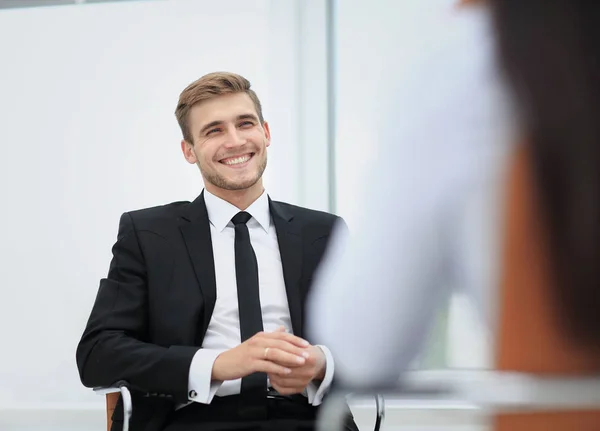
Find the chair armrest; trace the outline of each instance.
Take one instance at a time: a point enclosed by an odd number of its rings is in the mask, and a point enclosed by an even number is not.
[[[102,395],[106,395],[107,407],[107,423],[108,431],[110,431],[112,423],[112,412],[114,411],[118,398],[116,394],[120,393],[123,403],[123,431],[128,431],[133,408],[131,394],[128,387],[128,383],[125,381],[120,381],[109,387],[98,387],[93,389],[95,393]]]
[[[335,390],[328,395],[327,399],[321,407],[318,416],[316,426],[316,431],[338,431],[344,428],[343,426],[347,409],[347,394],[339,390]],[[376,410],[376,417],[374,427],[374,431],[380,431],[382,425],[385,417],[385,410],[384,397],[380,394],[375,394]]]
[[[380,431],[381,426],[385,418],[385,405],[384,396],[380,394],[376,394],[375,396],[376,406],[376,419],[374,427],[374,431]]]
[[[110,386],[112,387],[99,387],[93,388],[94,393],[98,395],[106,395],[114,393],[120,393],[120,388],[118,387],[114,387]]]

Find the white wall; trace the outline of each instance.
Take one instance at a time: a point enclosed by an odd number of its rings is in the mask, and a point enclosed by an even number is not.
[[[0,215],[0,337],[3,347],[0,356],[0,408],[59,408],[103,406],[100,398],[80,385],[73,356],[96,293],[99,279],[105,275],[120,213],[127,210],[196,197],[202,186],[198,170],[185,162],[179,151],[180,132],[173,113],[180,91],[193,80],[212,70],[231,70],[249,77],[261,98],[274,138],[265,182],[272,197],[319,208],[324,198],[310,200],[298,174],[306,167],[300,147],[305,139],[298,132],[311,117],[298,115],[304,104],[322,96],[318,90],[304,87],[307,79],[299,61],[324,62],[324,58],[311,59],[309,48],[300,44],[300,30],[305,27],[317,2],[259,0],[169,1],[115,3],[0,11],[0,185],[2,208]],[[316,127],[312,132],[317,138],[325,132]]]
[[[455,0],[372,0],[367,2],[362,0],[337,0],[336,5],[336,86],[336,155],[335,166],[337,178],[336,191],[336,210],[345,217],[351,226],[356,222],[354,218],[356,210],[361,203],[356,194],[365,193],[360,175],[355,175],[377,154],[379,140],[393,124],[389,124],[391,115],[387,111],[392,104],[395,89],[407,74],[413,61],[419,56],[419,47],[424,45],[423,39],[437,37],[423,32],[423,20],[431,21],[433,15],[438,14],[452,4]]]

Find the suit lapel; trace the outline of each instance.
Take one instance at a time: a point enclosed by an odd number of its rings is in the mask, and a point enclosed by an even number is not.
[[[195,273],[198,282],[204,299],[204,309],[202,325],[202,329],[198,334],[198,340],[202,340],[207,329],[213,312],[216,300],[216,283],[213,252],[209,221],[203,191],[198,198],[190,204],[186,213],[183,217],[183,222],[180,227]]]
[[[293,331],[295,335],[302,336],[302,301],[300,289],[300,279],[302,271],[302,239],[300,229],[293,217],[285,207],[269,199],[270,209],[277,235],[281,258],[285,285]]]
[[[198,335],[198,341],[202,340],[207,329],[213,312],[216,300],[216,282],[210,226],[203,193],[190,204],[182,217],[183,221],[180,228],[189,255],[205,302],[202,325],[202,329]],[[277,236],[282,263],[282,267],[292,326],[295,335],[302,336],[303,315],[302,308],[302,300],[300,288],[300,279],[302,272],[302,239],[300,229],[293,217],[285,207],[269,199],[269,205]]]

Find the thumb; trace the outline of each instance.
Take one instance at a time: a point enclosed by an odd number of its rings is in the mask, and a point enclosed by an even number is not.
[[[273,332],[286,332],[286,328],[282,325],[281,325]]]

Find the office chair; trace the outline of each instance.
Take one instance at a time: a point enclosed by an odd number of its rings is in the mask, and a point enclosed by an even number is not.
[[[123,431],[128,431],[130,418],[133,412],[133,407],[131,393],[126,381],[120,381],[111,387],[103,388],[94,388],[95,392],[101,395],[105,395],[106,401],[107,431],[110,431],[112,426],[112,417],[117,405],[119,398],[123,399],[123,413],[124,418],[123,423]]]
[[[126,381],[120,381],[112,387],[106,388],[97,388],[93,391],[106,396],[106,399],[107,431],[111,431],[112,423],[112,417],[119,399],[121,396],[123,399],[123,431],[128,431],[130,418],[133,412],[133,408],[131,394]],[[374,431],[380,431],[385,415],[385,407],[383,395],[377,394],[375,398],[376,407],[375,416]]]

